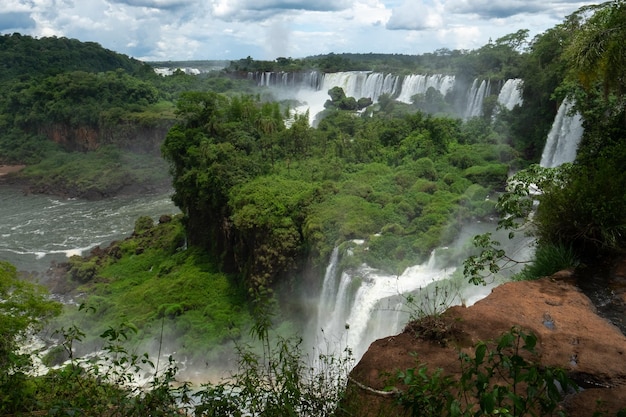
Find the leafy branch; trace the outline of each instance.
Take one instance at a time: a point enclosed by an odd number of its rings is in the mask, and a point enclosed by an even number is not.
[[[536,236],[536,225],[534,219],[534,212],[543,193],[562,185],[566,174],[570,168],[571,164],[565,164],[556,168],[545,168],[538,165],[532,165],[525,170],[520,171],[508,179],[506,190],[498,199],[496,206],[500,218],[496,230],[509,230],[508,238],[513,239],[517,233],[522,231],[530,236]],[[479,254],[469,256],[464,262],[464,275],[470,283],[477,285],[486,285],[488,277],[496,275],[503,269],[509,268],[524,262],[515,259],[507,255],[500,242],[492,238],[492,233],[484,233],[473,238],[473,246],[479,250]]]

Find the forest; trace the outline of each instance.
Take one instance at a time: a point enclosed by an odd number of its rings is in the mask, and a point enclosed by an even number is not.
[[[195,75],[158,76],[150,66],[92,44],[63,38],[35,39],[17,34],[0,36],[3,71],[0,77],[0,163],[28,165],[11,181],[70,196],[113,196],[131,182],[173,187],[172,198],[181,215],[138,219],[132,236],[86,256],[69,258],[63,285],[83,297],[77,310],[50,301],[42,288],[24,281],[12,265],[0,261],[0,328],[5,336],[0,344],[0,371],[1,415],[24,415],[42,410],[51,415],[75,415],[90,410],[113,415],[175,415],[179,406],[196,415],[241,415],[241,400],[256,415],[351,415],[333,407],[340,399],[344,358],[325,358],[340,365],[320,382],[337,389],[322,396],[319,386],[299,384],[305,368],[294,340],[278,338],[278,352],[274,352],[269,329],[298,327],[283,318],[301,308],[290,301],[297,290],[319,292],[319,278],[336,246],[355,253],[344,260],[343,269],[361,264],[399,275],[406,267],[424,262],[435,248],[451,243],[464,224],[500,218],[500,226],[514,233],[527,222],[535,199],[540,202],[530,224],[539,253],[554,253],[538,267],[524,270],[523,279],[533,279],[582,262],[589,263],[622,255],[626,241],[626,141],[625,70],[626,4],[616,1],[581,8],[558,25],[529,40],[527,30],[513,33],[472,51],[439,50],[419,57],[375,54],[333,54],[299,59],[279,58],[271,62],[240,59],[221,70]],[[464,120],[441,111],[425,112],[425,104],[441,103],[442,110],[450,98],[433,93],[407,104],[383,95],[375,104],[332,90],[317,127],[312,127],[308,114],[293,114],[294,102],[276,100],[270,91],[252,83],[246,74],[259,71],[328,72],[353,70],[408,73],[447,73],[466,81],[478,78],[496,82],[518,77],[523,80],[523,107],[499,108],[494,96],[485,100],[482,116]],[[188,384],[174,384],[178,367],[173,358],[145,391],[122,387],[144,367],[156,367],[151,358],[128,351],[123,342],[133,336],[179,351],[199,361],[219,361],[239,348],[240,368],[235,389],[250,396],[235,400],[228,385],[205,385],[194,404]],[[584,133],[575,162],[548,170],[536,165],[559,104],[569,97],[584,120]],[[42,360],[58,367],[45,376],[33,377],[31,358],[18,349],[24,337],[46,324],[58,327],[59,346]],[[498,242],[484,240],[467,265],[465,278],[480,284],[487,273],[497,272]],[[80,343],[99,341],[115,366],[79,365]],[[141,131],[162,131],[162,141],[148,149],[133,142]],[[251,337],[261,339],[262,353],[244,349]],[[263,354],[276,355],[266,376],[260,363]],[[253,380],[270,380],[255,392]],[[540,187],[541,195],[529,194],[530,184]],[[361,247],[349,244],[355,239],[368,242]],[[64,131],[72,141],[55,140]],[[514,171],[517,185],[506,182]]]

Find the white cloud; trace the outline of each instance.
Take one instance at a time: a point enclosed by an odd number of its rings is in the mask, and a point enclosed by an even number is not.
[[[279,56],[301,57],[332,52],[372,52],[417,54],[441,48],[475,49],[483,45],[491,38],[495,39],[521,29],[529,29],[531,37],[561,22],[564,17],[588,2],[564,0],[254,0],[0,0],[0,31],[7,34],[16,31],[35,36],[62,36],[97,42],[107,48],[142,59],[239,59],[249,55],[256,59],[273,59]]]
[[[116,3],[124,4],[135,7],[144,7],[158,9],[176,9],[187,6],[192,5],[197,2],[194,0],[110,0],[111,2]]]
[[[474,14],[488,19],[493,18],[503,18],[523,13],[528,14],[536,13],[544,10],[546,1],[525,0],[451,0],[446,2],[445,8],[448,13],[463,14]]]
[[[386,25],[387,29],[396,30],[420,30],[435,29],[441,27],[444,23],[443,8],[438,4],[430,5],[420,0],[416,1],[406,0],[403,4],[398,7],[393,9],[391,16]]]
[[[460,27],[452,27],[438,31],[437,33],[437,37],[442,44],[450,45],[449,49],[469,50],[478,48],[486,43],[482,38],[483,34],[479,28],[475,26],[462,26]]]
[[[241,21],[254,20],[262,20],[290,11],[310,11],[333,12],[339,11],[348,8],[352,2],[351,0],[319,0],[315,1],[305,0],[212,0],[212,12],[215,17],[226,20],[237,20]]]

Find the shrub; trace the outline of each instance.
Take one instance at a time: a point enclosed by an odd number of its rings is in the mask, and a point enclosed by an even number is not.
[[[195,408],[195,416],[264,416],[271,417],[294,416],[335,416],[337,405],[343,397],[349,370],[353,361],[350,350],[346,349],[341,357],[337,357],[320,354],[313,364],[307,363],[301,352],[300,339],[279,339],[273,347],[267,340],[262,354],[254,353],[251,348],[239,348],[239,370],[226,381],[216,384],[205,384],[197,394],[199,403]]]
[[[77,255],[73,255],[69,260],[69,268],[68,273],[71,279],[80,283],[85,283],[91,281],[96,275],[98,268],[97,264],[95,260],[85,260],[81,257]]]
[[[134,234],[137,235],[141,234],[144,232],[148,231],[154,227],[154,222],[152,218],[148,216],[140,216],[136,221],[134,227]]]
[[[608,159],[599,161],[594,166],[584,166],[576,165],[566,172],[563,183],[554,184],[541,197],[536,218],[538,226],[537,232],[540,240],[548,243],[570,245],[579,253],[602,252],[619,250],[626,241],[626,195],[623,188],[626,183],[626,173],[623,168],[623,162]]]
[[[494,343],[480,342],[475,345],[473,356],[460,352],[461,374],[458,379],[443,374],[441,368],[430,372],[425,364],[397,373],[397,380],[407,388],[402,391],[393,386],[387,388],[398,392],[398,403],[414,416],[481,416],[502,415],[507,416],[550,415],[555,411],[565,392],[576,386],[563,370],[557,368],[540,366],[535,360],[538,354],[535,349],[537,337],[533,334],[514,327],[499,337]]]
[[[571,247],[559,244],[558,245],[550,244],[542,244],[537,247],[532,263],[524,267],[520,273],[514,276],[514,279],[525,280],[530,280],[548,276],[565,269],[576,267],[579,263]]]
[[[509,167],[505,164],[488,164],[490,165],[478,166],[473,166],[465,170],[463,175],[472,182],[477,183],[486,187],[499,187],[506,182]]]

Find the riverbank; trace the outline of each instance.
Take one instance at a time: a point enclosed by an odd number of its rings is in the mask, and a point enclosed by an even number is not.
[[[172,183],[167,164],[162,158],[146,154],[124,153],[117,150],[106,149],[84,154],[63,154],[53,155],[37,164],[29,165],[0,165],[0,184],[18,187],[26,194],[39,194],[55,196],[63,198],[78,198],[92,201],[122,196],[152,195],[171,192]]]
[[[27,166],[25,165],[0,165],[0,179],[9,174],[11,174],[19,172]]]

